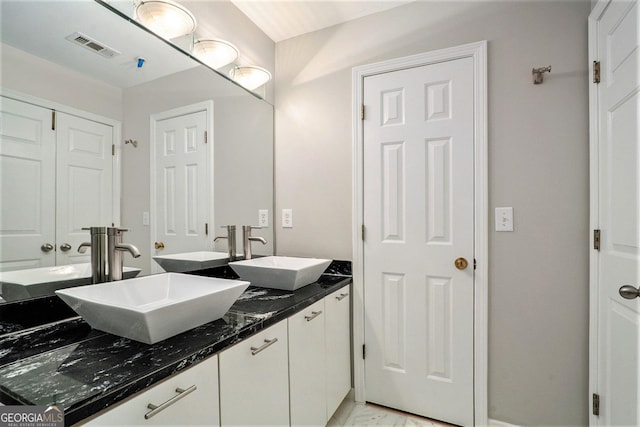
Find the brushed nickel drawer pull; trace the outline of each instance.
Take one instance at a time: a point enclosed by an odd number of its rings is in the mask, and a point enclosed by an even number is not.
[[[316,312],[312,311],[312,315],[308,316],[305,316],[306,321],[308,322],[319,316],[321,313],[322,315],[322,310]]]
[[[259,353],[265,349],[278,341],[277,337],[270,340],[266,339],[265,338],[263,346],[258,347],[251,347],[251,355],[255,355]]]
[[[343,293],[338,296],[336,296],[336,299],[339,301],[343,300],[345,298],[350,295],[347,293]]]
[[[193,385],[186,389],[178,388],[175,390],[178,394],[165,402],[157,406],[153,404],[149,403],[146,407],[151,410],[143,416],[145,419],[149,419],[160,412],[172,405],[190,393],[197,389],[197,385]]]

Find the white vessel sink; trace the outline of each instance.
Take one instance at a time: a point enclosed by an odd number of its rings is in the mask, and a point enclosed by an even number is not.
[[[304,258],[277,256],[267,256],[244,261],[230,262],[229,265],[242,279],[250,281],[252,286],[278,289],[292,291],[315,282],[329,265],[332,261],[327,259]]]
[[[183,272],[200,270],[219,266],[226,265],[229,259],[226,252],[200,251],[196,252],[192,252],[158,256],[152,257],[166,272]]]
[[[79,314],[93,328],[148,344],[152,344],[222,317],[236,300],[249,285],[250,282],[206,277],[175,273],[164,273],[144,277],[56,291],[57,295]]]
[[[51,295],[58,289],[91,284],[92,276],[91,267],[90,263],[82,263],[80,264],[74,264],[4,272],[0,272],[0,285],[2,297],[7,301]],[[123,267],[123,278],[132,278],[138,275],[141,270],[136,268]]]

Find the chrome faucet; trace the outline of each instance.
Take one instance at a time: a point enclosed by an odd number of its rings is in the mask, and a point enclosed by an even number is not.
[[[227,239],[228,243],[228,253],[229,261],[234,261],[236,257],[236,225],[229,225],[225,226],[220,226],[227,229],[227,236],[217,236],[214,238],[214,242],[220,239]]]
[[[265,245],[268,243],[263,237],[255,236],[251,236],[252,229],[259,229],[262,227],[256,226],[243,226],[243,247],[244,259],[248,260],[252,258],[251,243],[253,241],[258,241]]]
[[[108,273],[108,281],[117,281],[122,280],[123,272],[123,257],[122,252],[127,251],[135,258],[139,258],[141,254],[136,246],[122,242],[124,232],[128,231],[128,229],[114,227],[110,227],[107,229]]]
[[[107,265],[107,259],[106,246],[107,234],[106,227],[90,227],[81,229],[86,230],[90,230],[91,240],[90,242],[83,242],[78,248],[78,253],[85,253],[88,247],[91,249],[91,259],[92,281],[93,284],[102,283],[108,280],[106,271]]]

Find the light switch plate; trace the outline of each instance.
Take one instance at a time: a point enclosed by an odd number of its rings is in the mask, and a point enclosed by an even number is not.
[[[495,207],[495,227],[496,231],[500,232],[502,231],[506,232],[510,232],[514,231],[513,208],[511,207]]]
[[[259,209],[258,214],[258,226],[263,227],[268,227],[269,225],[269,218],[268,209]]]
[[[144,211],[146,212],[143,212],[143,216],[142,220],[143,226],[149,226],[150,224],[150,215],[148,211]]]
[[[292,209],[282,209],[282,227],[285,228],[291,228],[293,227],[292,214]]]

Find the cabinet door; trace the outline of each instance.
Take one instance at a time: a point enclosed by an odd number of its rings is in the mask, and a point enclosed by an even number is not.
[[[179,374],[175,375],[129,399],[123,403],[81,425],[92,426],[195,426],[219,426],[218,381],[218,355],[211,357]],[[159,407],[166,403],[166,407],[152,414],[149,404]],[[178,389],[185,391],[179,393]]]
[[[287,324],[284,320],[220,353],[220,405],[221,425],[254,426],[258,425],[283,426],[289,425],[289,405],[287,340]]]
[[[325,357],[325,325],[324,300],[320,300],[288,319],[289,333],[289,353],[291,426],[324,426],[327,420],[326,403]]]
[[[326,380],[327,388],[327,413],[328,419],[332,416],[351,388],[350,307],[349,287],[345,287],[325,297],[325,309],[326,313],[325,322],[326,332],[327,368]]]

